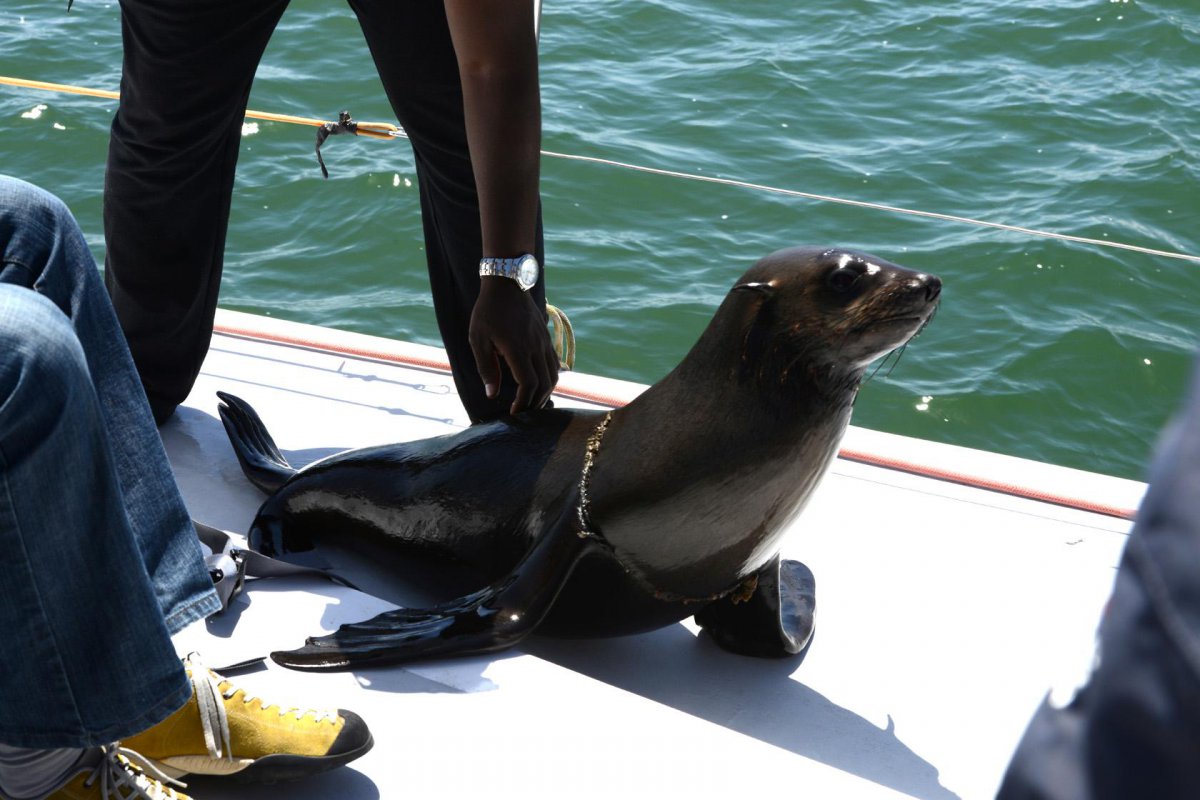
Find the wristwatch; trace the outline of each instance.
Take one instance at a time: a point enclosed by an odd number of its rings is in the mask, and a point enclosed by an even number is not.
[[[502,276],[514,280],[523,291],[529,291],[537,282],[540,271],[540,267],[536,257],[530,254],[525,254],[512,258],[500,258],[488,257],[482,258],[479,264],[479,276]]]

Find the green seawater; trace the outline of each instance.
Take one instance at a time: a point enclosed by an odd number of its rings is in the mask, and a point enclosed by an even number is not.
[[[1044,0],[1040,2],[847,0],[798,4],[752,0],[612,0],[546,6],[541,41],[545,149],[1200,255],[1200,9],[1193,0]],[[1156,436],[1181,398],[1200,336],[1200,263],[558,159],[542,162],[550,301],[570,313],[580,339],[577,370],[652,383],[679,361],[740,271],[770,250],[801,243],[851,246],[942,276],[946,289],[938,316],[895,366],[876,375],[859,395],[854,424],[1140,479]],[[220,300],[225,307],[431,344],[439,343],[428,296],[415,179],[408,144],[338,137],[324,147],[332,178],[323,182],[312,155],[313,130],[271,122],[245,129]],[[393,119],[352,12],[342,3],[294,0],[261,63],[250,103],[253,109],[332,119],[343,108],[362,121]],[[102,260],[101,189],[112,101],[0,87],[0,171],[42,184],[67,200]],[[69,15],[64,0],[6,0],[0,11],[0,74],[113,89],[120,76],[120,18],[115,1],[78,0]]]

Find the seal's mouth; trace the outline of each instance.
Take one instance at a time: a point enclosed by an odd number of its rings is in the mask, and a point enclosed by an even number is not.
[[[889,317],[874,321],[866,326],[867,328],[882,325],[909,323],[923,323],[922,317],[915,315],[901,316]]]
[[[927,326],[933,315],[932,310],[928,315],[920,314],[910,314],[893,316],[870,320],[854,328],[854,333],[860,333],[868,331],[873,331],[883,328],[899,326],[919,326],[912,335],[916,335]]]
[[[915,338],[921,334],[930,324],[940,307],[940,303],[934,302],[932,306],[924,316],[924,319],[921,323],[919,328],[915,331],[910,339]]]
[[[896,338],[893,345],[884,352],[879,353],[875,358],[883,358],[864,382],[868,382],[886,366],[886,375],[890,375],[892,370],[897,366],[907,346],[924,331],[935,315],[938,307],[936,302],[920,313],[907,313],[876,320],[863,326],[860,330],[871,332],[871,338],[881,335],[886,337],[892,328],[902,328],[893,334]],[[882,327],[883,333],[879,334]]]

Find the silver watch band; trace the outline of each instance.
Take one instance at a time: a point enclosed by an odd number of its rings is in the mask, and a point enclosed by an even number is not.
[[[536,284],[540,271],[540,266],[536,258],[530,254],[523,254],[517,257],[509,258],[483,257],[479,262],[479,273],[480,277],[493,276],[505,277],[516,281],[522,290],[528,291]]]

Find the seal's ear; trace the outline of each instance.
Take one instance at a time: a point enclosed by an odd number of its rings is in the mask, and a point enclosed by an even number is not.
[[[770,282],[749,282],[735,285],[731,291],[754,292],[760,293],[766,295],[773,295],[775,288]]]
[[[774,316],[773,308],[776,290],[772,284],[765,282],[748,282],[736,285],[731,291],[751,295],[746,301],[744,328],[740,358],[739,382],[746,382],[759,372],[762,359],[770,343],[771,333],[771,321]]]

